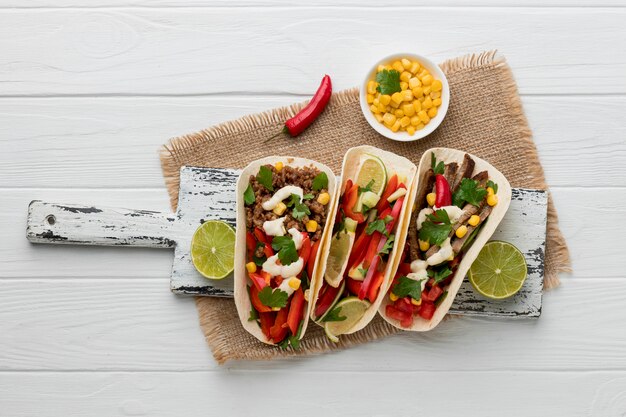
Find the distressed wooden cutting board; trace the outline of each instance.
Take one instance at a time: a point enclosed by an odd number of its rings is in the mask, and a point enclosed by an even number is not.
[[[149,211],[49,203],[35,200],[29,204],[27,227],[27,239],[34,243],[118,246],[134,246],[175,249],[175,254],[172,269],[170,286],[173,293],[186,295],[232,297],[232,276],[216,281],[206,279],[195,270],[190,257],[190,241],[198,226],[207,220],[220,219],[235,227],[235,184],[240,171],[231,169],[183,167],[180,174],[180,188],[177,212],[173,214]],[[547,196],[545,191],[521,189],[514,189],[510,208],[491,239],[511,242],[523,252],[528,264],[528,277],[521,291],[513,297],[504,301],[494,301],[486,299],[475,292],[467,280],[463,284],[450,311],[455,314],[491,316],[538,317],[541,313],[547,210]]]

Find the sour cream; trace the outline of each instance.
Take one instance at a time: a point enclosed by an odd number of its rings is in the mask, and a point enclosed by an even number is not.
[[[303,258],[298,258],[298,260],[288,265],[281,265],[277,253],[267,259],[263,264],[262,267],[263,270],[273,276],[291,277],[296,276],[302,271],[304,264]]]
[[[275,220],[267,221],[263,222],[263,228],[266,234],[270,236],[281,236],[285,235],[285,229],[284,225],[285,217],[281,217]]]
[[[418,214],[416,221],[417,230],[421,230],[422,225],[426,220],[426,216],[431,214],[434,212],[433,209],[429,208],[423,208]]]
[[[457,222],[460,217],[464,214],[464,210],[456,206],[452,205],[448,206],[438,207],[434,207],[434,210],[445,210],[447,213],[451,223],[453,224]]]
[[[302,233],[295,228],[291,227],[288,231],[288,232],[292,237],[297,251],[301,248],[303,240],[303,236]]]
[[[277,289],[286,292],[290,297],[295,291],[295,289],[290,286],[289,283],[292,278],[286,278],[281,282],[280,286],[277,287]]]
[[[407,274],[407,277],[414,280],[417,280],[428,279],[427,270],[428,265],[426,261],[420,260],[415,260],[410,264],[411,273]]]
[[[448,260],[454,253],[452,247],[450,243],[450,238],[447,238],[441,245],[439,251],[429,257],[426,261],[427,264],[432,266],[441,264],[443,262]]]
[[[291,194],[295,194],[299,196],[302,201],[303,195],[303,188],[289,185],[291,186],[286,186],[276,191],[270,199],[262,203],[263,209],[268,211],[273,209],[281,202],[285,199],[291,196]]]

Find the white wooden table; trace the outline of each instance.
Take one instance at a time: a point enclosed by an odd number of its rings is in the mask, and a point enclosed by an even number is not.
[[[626,411],[626,290],[624,219],[626,200],[626,4],[621,0],[480,0],[474,8],[459,0],[433,2],[392,0],[389,8],[377,0],[309,0],[305,8],[287,0],[249,0],[236,5],[226,0],[0,0],[0,380],[0,416],[141,416],[309,415],[378,416],[438,415],[443,416],[623,416]],[[26,206],[33,199],[163,210],[169,208],[156,151],[167,138],[247,114],[305,99],[315,89],[323,72],[332,74],[336,90],[354,86],[373,59],[397,50],[416,50],[437,60],[498,47],[513,68],[572,254],[575,272],[557,289],[545,294],[542,318],[534,322],[467,318],[449,321],[427,335],[406,334],[334,354],[288,362],[215,364],[200,332],[192,299],[175,297],[167,290],[172,253],[147,250],[31,246],[25,239]]]

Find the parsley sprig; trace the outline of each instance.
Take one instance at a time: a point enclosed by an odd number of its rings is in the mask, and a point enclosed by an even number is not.
[[[273,175],[271,170],[266,166],[261,166],[258,173],[256,177],[257,181],[262,185],[268,190],[274,192],[273,183]]]
[[[397,284],[393,287],[392,292],[400,298],[404,297],[409,296],[417,301],[421,300],[422,283],[425,279],[418,280],[414,280],[409,278],[405,276],[401,276],[399,279]]]
[[[268,307],[273,308],[282,308],[286,306],[288,298],[287,292],[277,289],[273,289],[267,285],[258,293],[258,297],[262,304]]]
[[[342,316],[340,315],[342,307],[335,307],[325,315],[321,321],[323,322],[342,321],[346,320],[347,316]]]
[[[452,201],[453,205],[460,207],[466,202],[478,207],[487,194],[487,190],[479,185],[478,181],[467,178],[464,178],[461,182],[459,188],[453,195]]]
[[[400,73],[396,70],[393,69],[391,70],[384,69],[383,71],[377,73],[376,77],[376,81],[379,85],[377,86],[376,90],[382,94],[386,95],[390,95],[396,92],[401,92],[400,79]]]
[[[244,192],[244,199],[245,205],[250,205],[255,202],[255,194],[250,183]]]
[[[444,267],[443,269],[437,271],[433,270],[428,270],[427,272],[428,276],[434,280],[434,284],[437,284],[441,282],[447,278],[448,276],[452,274],[452,272],[448,267]]]
[[[383,255],[384,254],[388,255],[392,249],[395,241],[395,235],[391,234],[388,238],[384,245],[381,249],[379,253],[379,255]]]
[[[324,189],[328,187],[328,177],[326,173],[322,172],[319,174],[313,179],[312,184],[312,188],[314,191],[318,191],[322,189]]]
[[[291,197],[287,204],[286,203],[287,207],[293,207],[292,211],[292,215],[296,220],[300,220],[306,215],[310,215],[311,213],[309,207],[305,204],[301,203],[300,196],[296,194],[291,194]],[[308,195],[302,196],[307,197]]]
[[[386,226],[389,222],[393,220],[392,216],[388,215],[383,219],[377,219],[369,223],[366,227],[365,231],[367,235],[371,235],[377,231],[385,235],[387,235]]]
[[[441,175],[443,174],[445,169],[445,165],[443,161],[439,161],[438,164],[434,153],[431,153],[431,167],[433,170],[435,174],[439,174]]]
[[[282,265],[289,265],[292,263],[297,261],[299,257],[296,249],[295,244],[291,236],[275,236],[272,241],[272,248],[278,251],[278,257]]]
[[[452,228],[450,219],[446,210],[441,209],[436,211],[432,214],[428,215],[419,232],[419,239],[425,242],[428,242],[432,245],[439,245],[446,240]]]

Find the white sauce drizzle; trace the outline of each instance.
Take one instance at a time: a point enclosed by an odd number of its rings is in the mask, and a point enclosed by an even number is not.
[[[276,191],[270,199],[262,203],[263,209],[268,211],[273,209],[281,202],[285,199],[291,196],[291,194],[295,194],[299,196],[302,201],[303,195],[303,188],[289,185],[291,186],[286,186]]]
[[[456,223],[460,217],[464,214],[464,210],[456,206],[452,205],[451,206],[437,207],[433,207],[434,210],[445,210],[447,213],[450,220],[452,224]]]
[[[416,222],[417,230],[421,230],[422,225],[426,220],[426,216],[433,213],[434,211],[430,208],[423,208],[419,213],[417,217]]]
[[[441,264],[443,262],[448,260],[454,254],[452,247],[450,243],[450,238],[447,238],[441,245],[439,251],[429,257],[426,261],[427,264],[432,266]]]
[[[266,234],[270,236],[284,236],[285,232],[284,222],[286,218],[285,217],[281,217],[275,220],[267,221],[263,222],[263,228]]]
[[[290,296],[295,292],[295,289],[290,286],[289,283],[292,278],[285,278],[281,283],[277,288],[277,289],[285,292]]]
[[[303,240],[303,236],[302,233],[295,228],[291,227],[288,231],[288,232],[292,237],[297,251],[301,248]]]
[[[304,264],[303,258],[299,257],[297,261],[293,262],[289,265],[281,265],[277,253],[267,259],[262,266],[263,271],[268,272],[271,276],[275,276],[290,277],[296,276],[300,273],[303,268]]]

